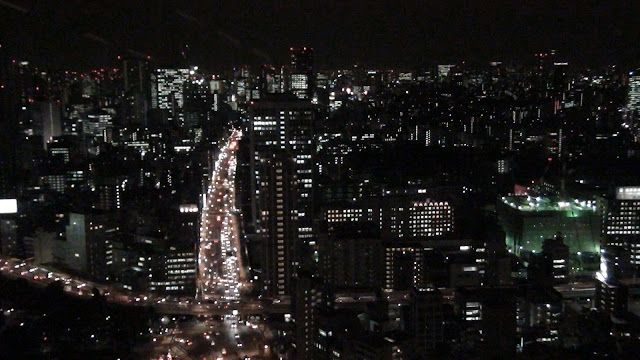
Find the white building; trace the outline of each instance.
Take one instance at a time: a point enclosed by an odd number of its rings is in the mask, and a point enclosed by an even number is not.
[[[635,112],[640,111],[640,70],[630,72],[629,77],[628,103],[628,107],[630,110]]]

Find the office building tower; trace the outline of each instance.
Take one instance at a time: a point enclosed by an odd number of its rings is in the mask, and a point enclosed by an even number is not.
[[[65,164],[69,163],[71,158],[70,155],[71,149],[70,145],[66,143],[63,139],[57,138],[47,145],[49,155],[55,158],[59,158],[61,162]]]
[[[313,94],[315,87],[315,77],[313,63],[314,52],[312,48],[302,47],[304,48],[291,48],[290,51],[291,62],[290,85],[289,87],[291,92],[299,98],[309,100],[313,99]]]
[[[39,102],[34,113],[34,119],[40,124],[39,128],[37,133],[41,134],[43,139],[43,148],[46,149],[47,144],[51,143],[54,137],[62,136],[61,117],[62,113],[59,102],[49,101],[44,102]]]
[[[260,203],[260,184],[264,177],[261,161],[270,158],[276,153],[285,152],[293,161],[297,183],[296,194],[296,207],[298,218],[298,237],[301,243],[311,244],[313,237],[312,231],[313,219],[313,159],[314,155],[313,136],[313,124],[314,114],[312,106],[309,102],[298,99],[289,94],[272,94],[264,98],[253,102],[249,109],[250,168],[253,179],[251,183],[252,203],[252,220],[256,229],[260,229],[260,212],[268,205]]]
[[[437,74],[438,72],[438,82],[446,82],[451,77],[452,71],[456,66],[456,65],[449,64],[446,64],[442,65],[438,65],[438,69]]]
[[[118,230],[105,215],[71,213],[69,216],[69,223],[66,227],[66,241],[60,243],[54,250],[54,259],[61,262],[70,268],[81,273],[88,275],[97,280],[105,280],[108,272],[108,268],[113,262],[111,234]]]
[[[602,235],[606,244],[623,247],[630,252],[631,260],[631,264],[637,269],[640,264],[640,187],[635,186],[633,187],[617,187],[615,195],[615,199],[610,202],[607,209],[603,223]]]
[[[61,168],[50,169],[49,173],[44,175],[40,177],[40,180],[43,185],[50,190],[61,193],[64,193],[66,189],[65,176],[64,172]]]
[[[391,196],[366,198],[356,203],[345,206],[331,206],[325,210],[324,216],[329,224],[354,223],[373,222],[379,229],[382,236],[389,238],[434,237],[446,237],[454,232],[454,210],[449,201],[431,199],[422,195],[418,196]]]
[[[200,210],[197,204],[181,204],[179,207],[180,215],[175,220],[176,225],[181,229],[178,235],[178,240],[182,243],[194,245],[198,242]]]
[[[209,81],[203,78],[191,80],[185,83],[184,90],[184,111],[185,125],[189,128],[193,128],[200,124],[212,119],[211,113],[210,112],[214,110],[214,99],[209,82]]]
[[[295,290],[295,296],[293,300],[295,327],[295,335],[296,359],[313,359],[315,354],[314,341],[318,323],[318,316],[319,312],[322,308],[323,302],[322,286],[318,278],[315,278],[308,273],[300,271],[297,275]]]
[[[148,287],[150,291],[154,291],[162,293],[187,294],[192,295],[196,289],[197,254],[194,247],[189,245],[179,245],[177,246],[170,246],[158,249],[152,253],[151,271],[149,275],[149,282]]]
[[[120,74],[122,81],[122,86],[125,93],[139,92],[150,96],[150,77],[151,73],[150,66],[148,59],[134,58],[119,57],[120,63]]]
[[[123,192],[124,186],[122,185],[124,182],[122,178],[112,177],[100,178],[98,183],[95,187],[98,194],[97,202],[94,207],[97,209],[108,211],[116,211],[120,210],[122,205],[121,198]]]
[[[174,238],[170,242],[165,239],[157,237],[158,232],[153,232],[155,236],[145,235],[137,235],[132,238],[120,236],[112,242],[112,261],[109,267],[110,272],[129,290],[146,291],[168,294],[193,295],[196,290],[197,253],[194,244],[185,243],[179,238]]]
[[[277,297],[289,295],[291,290],[291,283],[295,273],[294,264],[298,230],[296,198],[296,189],[297,185],[293,159],[284,153],[275,153],[272,157],[261,159],[261,171],[260,194],[262,207],[261,214],[260,238],[263,244],[264,259],[263,264],[263,292],[266,296]]]
[[[284,75],[285,67],[277,68],[265,65],[260,69],[259,82],[258,88],[262,97],[264,94],[279,93],[285,92]]]
[[[638,69],[629,73],[629,78],[628,101],[628,107],[632,112],[636,113],[640,111],[640,69]]]
[[[105,111],[98,112],[89,113],[86,118],[83,122],[83,133],[87,135],[95,137],[104,139],[108,137],[107,135],[110,134],[114,126],[113,121],[113,115]]]
[[[628,309],[629,286],[636,282],[632,275],[630,251],[624,247],[607,245],[602,248],[600,270],[596,275],[596,308],[601,312],[610,315],[623,315]]]
[[[167,114],[168,121],[178,121],[181,126],[184,119],[183,109],[184,105],[184,87],[189,78],[190,70],[186,68],[177,69],[165,68],[161,68],[155,70],[151,77],[152,81],[152,108],[164,110]]]
[[[142,59],[119,57],[119,68],[122,90],[121,96],[122,100],[122,109],[124,125],[146,125],[146,113],[150,106],[151,98],[151,70],[150,65],[147,59]]]
[[[511,165],[509,160],[507,159],[499,159],[497,162],[497,166],[498,174],[506,174],[510,173],[511,169]]]

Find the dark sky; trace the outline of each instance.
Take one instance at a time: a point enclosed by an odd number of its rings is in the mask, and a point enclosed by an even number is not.
[[[633,66],[640,65],[640,1],[486,0],[468,1],[446,0],[439,1],[313,0],[237,0],[233,1],[105,0],[0,0],[0,41],[6,51],[39,64],[84,69],[113,63],[117,55],[138,53],[150,55],[160,63],[176,62],[182,44],[190,44],[192,63],[217,70],[244,63],[285,63],[289,46],[313,46],[316,51],[316,61],[319,68],[346,66],[358,62],[374,67],[409,67],[463,60],[484,63],[491,60],[531,60],[534,52],[553,48],[572,63],[595,65],[611,63]]]

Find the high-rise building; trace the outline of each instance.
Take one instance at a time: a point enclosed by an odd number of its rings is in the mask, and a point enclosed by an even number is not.
[[[297,220],[296,191],[297,186],[293,159],[284,153],[275,153],[272,157],[261,159],[261,176],[260,191],[262,210],[260,216],[261,227],[260,232],[264,257],[263,266],[263,286],[264,294],[268,296],[285,296],[291,293],[291,282],[294,275],[294,268],[295,254],[298,230]]]
[[[86,119],[83,123],[83,132],[84,134],[100,138],[106,138],[113,128],[113,115],[107,112],[104,111],[100,112],[95,112],[87,115]]]
[[[105,280],[108,272],[108,267],[113,263],[112,247],[112,243],[109,235],[118,229],[104,215],[71,213],[69,216],[69,223],[66,227],[66,241],[60,243],[54,251],[54,258],[68,266],[72,269],[88,275],[97,280]]]
[[[195,292],[197,260],[197,254],[194,247],[186,245],[172,246],[154,251],[151,264],[152,270],[149,275],[149,290],[165,293],[192,294]]]
[[[444,82],[449,78],[451,73],[452,73],[452,69],[454,69],[456,65],[448,64],[444,64],[446,65],[438,65],[438,81],[440,82]]]
[[[602,248],[600,270],[596,275],[596,308],[603,313],[611,315],[619,315],[623,314],[627,311],[628,305],[629,286],[633,279],[632,274],[629,250],[623,247],[607,245]]]
[[[314,345],[319,311],[322,309],[323,301],[322,287],[318,278],[314,278],[309,274],[305,272],[300,272],[297,276],[295,290],[295,296],[293,300],[293,306],[295,314],[295,335],[296,359],[304,359],[315,358],[315,352]]]
[[[150,65],[147,59],[142,59],[119,57],[120,63],[120,75],[122,83],[122,101],[124,125],[142,124],[146,124],[146,113],[150,106],[151,96],[151,72]]]
[[[616,190],[615,199],[609,203],[603,223],[602,233],[605,244],[623,247],[630,252],[631,260],[631,264],[637,268],[640,264],[640,187],[618,187]]]
[[[252,219],[256,229],[260,229],[260,212],[270,205],[261,203],[260,189],[259,185],[265,176],[261,161],[270,158],[276,153],[287,153],[293,161],[297,183],[296,194],[296,207],[298,219],[298,230],[299,246],[303,243],[312,245],[313,237],[312,229],[313,221],[313,170],[314,166],[313,125],[314,113],[311,103],[296,98],[289,94],[271,94],[265,98],[253,102],[249,109],[250,169],[251,167]]]
[[[314,52],[312,48],[305,47],[301,48],[291,48],[291,61],[290,88],[291,92],[299,98],[302,99],[311,100],[313,97],[315,78],[313,63],[313,56]]]
[[[60,103],[52,101],[38,103],[37,113],[40,118],[42,132],[43,142],[43,148],[46,148],[47,144],[52,142],[54,137],[62,136],[61,121],[61,112]]]
[[[283,76],[285,67],[279,68],[271,67],[265,65],[260,69],[259,84],[259,88],[261,96],[264,96],[264,94],[277,93],[282,93],[285,91],[284,80],[285,76]]]
[[[161,68],[155,70],[151,77],[152,81],[152,90],[151,94],[152,100],[152,108],[164,110],[168,112],[168,120],[173,121],[179,121],[181,126],[184,119],[183,109],[184,105],[184,87],[189,78],[190,70],[186,68],[177,69],[165,68]]]
[[[192,128],[196,126],[201,122],[211,119],[211,113],[210,112],[214,110],[214,100],[209,81],[203,78],[186,81],[184,88],[184,112],[185,124],[188,128]]]
[[[628,101],[628,107],[632,112],[636,112],[640,111],[640,69],[638,69],[629,73],[629,78]]]
[[[122,204],[121,199],[123,188],[122,184],[123,182],[122,178],[112,177],[101,179],[101,181],[96,186],[98,197],[95,207],[97,209],[109,211],[116,211],[120,209]]]

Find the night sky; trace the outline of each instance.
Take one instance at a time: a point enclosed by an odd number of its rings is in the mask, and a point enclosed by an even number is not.
[[[113,64],[117,55],[136,54],[150,55],[160,64],[176,64],[183,44],[190,45],[189,62],[213,70],[221,70],[237,64],[285,63],[289,46],[313,46],[316,50],[316,61],[319,69],[339,67],[360,63],[373,67],[412,67],[463,60],[473,63],[485,63],[492,60],[524,62],[533,60],[533,52],[557,49],[561,57],[579,65],[597,65],[613,63],[630,66],[638,65],[640,57],[640,1],[503,1],[400,1],[354,0],[350,1],[268,0],[205,1],[119,0],[102,1],[76,0],[36,1],[0,0],[0,40],[7,51],[19,58],[33,61],[40,65],[62,66],[80,70]]]

